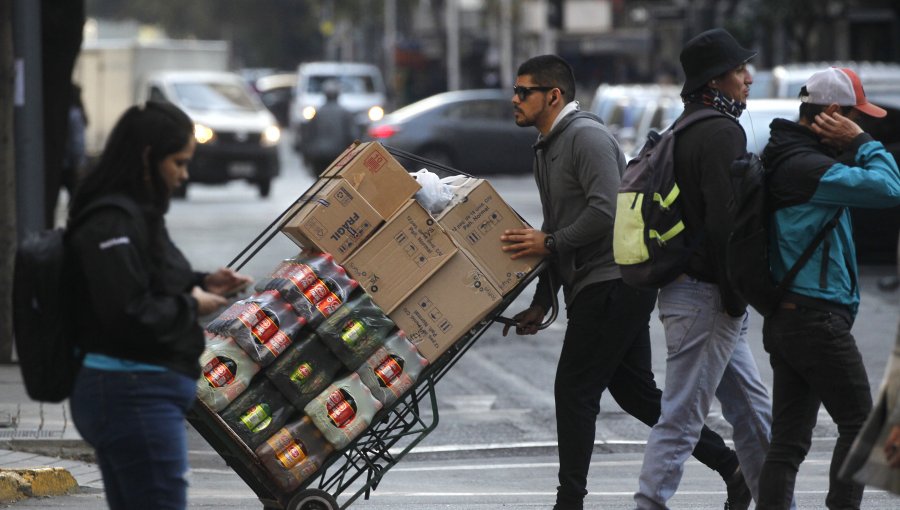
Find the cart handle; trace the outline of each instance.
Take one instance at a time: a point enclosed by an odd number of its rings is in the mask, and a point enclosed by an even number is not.
[[[554,276],[552,271],[548,271],[546,274],[550,279],[549,292],[551,295],[551,307],[550,314],[545,321],[538,326],[538,330],[543,330],[550,326],[557,318],[559,306],[557,292],[553,292],[552,289],[557,288],[554,282]],[[515,327],[518,325],[517,320],[499,315],[491,319],[494,321],[508,326]]]

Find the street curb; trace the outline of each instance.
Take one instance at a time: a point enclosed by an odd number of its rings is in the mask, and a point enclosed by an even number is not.
[[[70,472],[64,468],[52,467],[42,467],[27,469],[0,469],[0,503],[8,503],[31,497],[61,496],[77,488],[77,482]]]

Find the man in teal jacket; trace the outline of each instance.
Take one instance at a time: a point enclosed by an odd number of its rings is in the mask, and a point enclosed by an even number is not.
[[[778,310],[764,321],[763,338],[774,373],[772,442],[760,477],[758,509],[789,508],[797,472],[808,451],[820,404],[824,406],[838,426],[839,437],[834,447],[826,506],[831,509],[859,509],[864,486],[838,479],[839,470],[872,405],[868,375],[850,330],[859,305],[856,256],[848,207],[892,207],[900,204],[900,172],[892,155],[853,121],[864,115],[884,118],[886,111],[867,102],[861,82],[853,70],[832,68],[811,75],[801,93],[800,120],[796,123],[777,118],[771,125],[771,137],[762,159],[772,173],[768,183],[775,211],[770,231],[770,258],[774,279],[780,280],[826,223],[837,217],[839,221],[796,276]],[[840,163],[836,157],[845,150],[854,155],[855,166]]]

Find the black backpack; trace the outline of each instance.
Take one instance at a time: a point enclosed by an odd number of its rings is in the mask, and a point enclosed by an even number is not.
[[[64,229],[43,230],[27,236],[19,245],[16,254],[13,290],[13,313],[15,346],[27,394],[31,399],[46,402],[59,402],[69,397],[83,357],[77,347],[77,340],[69,329],[75,320],[71,304],[74,297],[73,273],[77,270],[68,254],[67,234],[96,210],[107,207],[117,207],[126,211],[134,218],[141,218],[140,209],[134,201],[124,196],[115,195],[101,198],[90,204]]]
[[[774,312],[795,277],[812,256],[817,247],[837,224],[845,208],[840,208],[831,220],[823,226],[781,281],[776,283],[771,274],[769,260],[769,235],[768,230],[773,210],[769,203],[766,184],[769,172],[755,154],[747,153],[732,162],[730,174],[735,204],[735,211],[732,228],[726,246],[726,272],[729,282],[736,293],[763,316],[768,316]]]
[[[630,286],[648,289],[658,289],[674,280],[682,272],[702,236],[696,235],[693,243],[687,241],[679,197],[680,191],[675,181],[674,160],[675,137],[678,133],[697,122],[710,118],[725,116],[714,109],[704,108],[680,118],[668,129],[661,134],[652,132],[636,157],[628,162],[618,191],[613,242],[614,259],[619,266],[622,278]]]

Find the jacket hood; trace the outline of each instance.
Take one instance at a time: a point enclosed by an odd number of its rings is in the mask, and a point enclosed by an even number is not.
[[[770,125],[770,136],[769,141],[763,152],[762,158],[767,167],[773,168],[777,167],[785,160],[799,153],[808,151],[811,149],[818,153],[836,156],[834,149],[821,143],[816,135],[808,127],[785,119],[775,118]]]
[[[604,124],[602,120],[594,113],[578,110],[564,116],[555,127],[545,136],[539,136],[537,141],[532,148],[539,149],[544,147],[548,144],[556,137],[565,130],[568,125],[578,119],[585,118],[593,119],[601,124]]]

